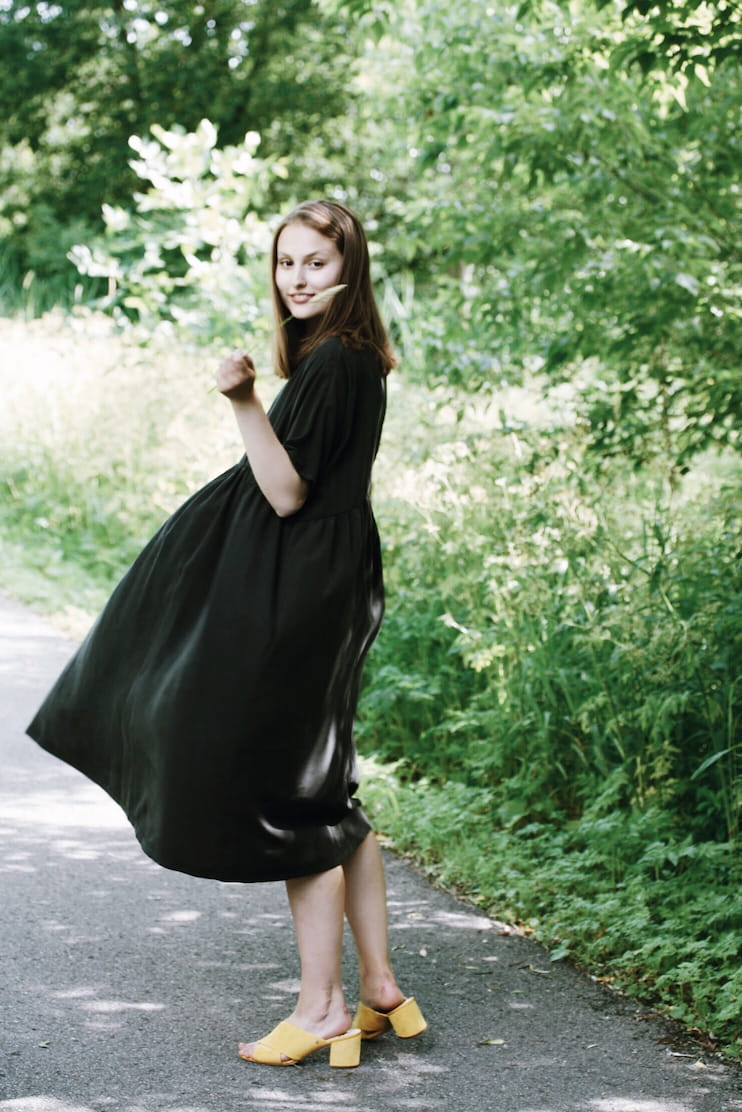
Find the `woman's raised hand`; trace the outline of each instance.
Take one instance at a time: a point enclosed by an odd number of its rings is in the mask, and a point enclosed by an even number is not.
[[[245,352],[235,351],[228,354],[219,365],[215,374],[217,389],[232,401],[245,401],[251,398],[256,375],[255,367],[252,360]]]

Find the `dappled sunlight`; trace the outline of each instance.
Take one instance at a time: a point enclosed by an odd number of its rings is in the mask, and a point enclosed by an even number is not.
[[[313,1056],[282,1076],[279,1085],[257,1084],[249,1088],[250,1107],[268,1112],[316,1112],[320,1109],[341,1108],[350,1112],[376,1112],[380,1108],[393,1108],[402,1112],[429,1112],[452,1108],[450,1092],[442,1088],[440,1092],[435,1092],[435,1085],[451,1074],[450,1067],[425,1061],[413,1047],[399,1051],[400,1040],[394,1043],[387,1043],[383,1049],[383,1057],[378,1056],[379,1046],[365,1043],[360,1068],[356,1071],[335,1071],[331,1083],[321,1088],[311,1083],[312,1071],[323,1069],[320,1059]]]
[[[92,861],[102,858],[113,860],[127,860],[142,856],[123,812],[102,790],[86,782],[79,775],[74,778],[75,787],[70,790],[43,789],[23,792],[16,776],[13,794],[4,791],[0,796],[0,821],[9,838],[4,844],[9,852],[0,852],[0,871],[32,871],[52,856],[60,856],[71,860]],[[88,836],[93,831],[98,833],[94,841]]]
[[[25,798],[29,802],[24,821],[61,830],[84,830],[92,828],[99,830],[128,830],[128,821],[119,806],[99,788],[80,779],[80,785],[76,791],[67,791],[57,796],[52,792],[33,793]],[[66,842],[70,846],[80,843],[80,839],[68,838]],[[3,806],[4,813],[13,815],[13,808]],[[59,846],[63,849],[66,839],[59,839]]]
[[[8,853],[0,863],[0,870],[8,871],[31,872],[35,871],[36,866],[32,863],[32,856],[30,852]],[[0,838],[8,835],[13,832],[8,828],[0,828]]]
[[[674,1100],[632,1098],[609,1098],[590,1101],[588,1107],[596,1112],[692,1112],[692,1106],[684,1102],[678,1102]]]
[[[320,1109],[342,1109],[348,1112],[374,1112],[374,1103],[358,1103],[349,1099],[348,1094],[326,1091],[311,1090],[307,1093],[293,1094],[282,1088],[261,1088],[251,1087],[249,1094],[253,1109],[263,1109],[267,1112],[316,1112]]]
[[[108,1098],[103,1098],[95,1100],[95,1106],[72,1103],[45,1095],[39,1095],[4,1101],[0,1099],[0,1112],[99,1112],[106,1107],[114,1104],[118,1106],[118,1102]],[[172,1104],[168,1103],[166,1112],[212,1112],[211,1108],[201,1104],[193,1105]],[[145,1108],[138,1104],[126,1106],[125,1112],[145,1112]],[[158,1103],[158,1109],[163,1106]]]
[[[112,829],[89,823],[84,829],[96,839],[93,844],[83,838],[60,837],[60,828],[45,824],[42,819],[36,823],[19,821],[13,826],[6,824],[3,828],[13,850],[6,855],[0,848],[0,873],[32,873],[48,869],[51,864],[57,864],[62,860],[85,862],[91,863],[99,861],[109,865],[133,865],[146,868],[149,863],[129,831],[122,828],[119,837],[114,838]],[[107,889],[91,893],[92,898],[104,898],[109,894]],[[113,884],[119,879],[112,873],[107,879]]]
[[[165,1009],[166,1005],[148,1002],[141,1003],[137,1002],[99,1000],[86,1002],[80,1006],[84,1009],[93,1013],[108,1014],[114,1014],[129,1011],[141,1011],[146,1012],[161,1011]]]
[[[68,839],[56,839],[45,835],[44,829],[39,829],[33,836],[26,836],[25,831],[17,828],[12,834],[17,843],[22,838],[25,844],[33,847],[33,856],[22,870],[13,869],[12,863],[7,868],[0,857],[0,871],[16,871],[31,872],[39,870],[44,871],[52,862],[58,863],[60,859],[89,862],[102,861],[110,864],[132,864],[146,867],[147,862],[142,860],[142,852],[136,843],[131,842],[128,836],[124,833],[120,841],[104,841],[104,831],[100,832],[100,842],[94,847],[86,847],[84,842]],[[105,898],[110,892],[100,891],[90,894],[98,898]],[[113,874],[108,878],[111,883],[115,883],[121,878]],[[90,831],[95,831],[99,828],[90,826]],[[35,857],[35,863],[30,863]]]
[[[6,757],[0,800],[0,824],[5,835],[0,853],[0,872],[28,873],[46,868],[51,860],[64,859],[90,863],[99,860],[125,862],[143,858],[124,813],[104,791],[81,775],[45,753],[21,733],[13,732],[12,747]],[[22,673],[37,690],[46,686],[49,670],[66,659],[72,649],[49,626],[13,606],[3,608],[3,632],[1,661],[13,676]],[[24,725],[26,714],[20,705],[17,716]],[[33,631],[33,636],[24,636],[24,627]]]
[[[73,1103],[47,1096],[40,1095],[8,1100],[0,1100],[0,1111],[5,1112],[99,1112],[90,1106]]]
[[[499,935],[521,934],[515,926],[482,915],[474,911],[469,912],[465,910],[450,911],[435,907],[432,900],[422,900],[414,902],[396,900],[392,893],[388,901],[391,931],[410,931],[420,928],[436,927],[459,931],[493,932]]]
[[[276,992],[293,996],[299,992],[300,985],[300,981],[296,976],[272,982],[267,987]]]
[[[463,911],[453,912],[436,909],[431,916],[431,921],[439,925],[458,930],[469,930],[486,931],[495,930],[498,925],[495,921],[484,916]]]
[[[277,1088],[252,1087],[250,1091],[251,1098],[259,1102],[274,1101],[292,1101],[292,1107],[298,1107],[295,1097],[283,1089]],[[323,1092],[315,1090],[306,1095],[305,1100],[310,1106],[314,1104],[331,1108],[333,1106],[344,1106],[347,1099],[344,1094],[329,1091]]]
[[[160,921],[178,924],[193,922],[201,917],[202,912],[195,910],[180,910],[160,916]]]
[[[162,1000],[142,1000],[110,997],[111,985],[100,985],[76,985],[72,987],[48,992],[48,998],[54,1008],[55,1003],[63,1007],[64,1012],[68,1017],[67,1026],[79,1023],[81,1031],[94,1032],[123,1031],[128,1015],[152,1016],[169,1010],[170,1005]]]
[[[229,961],[228,968],[235,973],[254,973],[267,972],[281,968],[280,963],[276,962],[249,962]],[[193,964],[202,970],[225,968],[226,961],[198,960]]]
[[[426,877],[396,856],[386,855],[391,942],[402,987],[419,999],[431,1029],[419,1039],[405,1041],[389,1036],[364,1045],[360,1070],[331,1071],[323,1053],[275,1077],[238,1060],[234,1049],[241,1038],[259,1036],[289,1013],[300,982],[284,886],[209,882],[161,869],[142,852],[121,809],[96,786],[11,730],[0,801],[0,884],[0,922],[18,923],[5,942],[14,976],[0,1039],[0,1091],[17,1099],[0,1101],[0,1112],[167,1112],[316,1112],[325,1108],[361,1112],[441,1112],[458,1107],[500,1112],[725,1112],[739,1112],[733,1101],[714,1106],[715,1090],[729,1092],[729,1075],[645,1046],[639,1069],[617,1061],[617,1046],[635,1053],[636,1019],[630,1006],[620,1015],[620,1005],[528,941],[516,927],[494,920],[429,886]],[[351,1006],[357,993],[357,967],[346,931],[346,988]],[[1,1060],[7,1045],[9,1066]]]

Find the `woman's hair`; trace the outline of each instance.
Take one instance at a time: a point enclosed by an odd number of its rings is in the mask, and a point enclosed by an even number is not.
[[[376,304],[371,282],[368,246],[364,231],[357,217],[343,205],[324,200],[301,203],[283,219],[274,235],[271,256],[271,280],[275,323],[274,334],[274,363],[276,372],[280,377],[289,378],[301,360],[328,338],[338,337],[351,347],[370,347],[377,354],[384,376],[397,364]],[[276,285],[277,247],[279,237],[284,228],[293,224],[304,224],[332,240],[344,260],[338,282],[346,287],[328,301],[321,314],[312,319],[312,327],[308,330],[305,323],[286,316],[287,312]]]

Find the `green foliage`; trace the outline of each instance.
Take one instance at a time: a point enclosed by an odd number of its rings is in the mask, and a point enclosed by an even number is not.
[[[437,882],[454,888],[499,918],[514,918],[550,948],[553,961],[569,959],[588,967],[594,975],[707,1035],[730,1057],[742,1057],[742,908],[739,897],[742,869],[738,853],[730,843],[697,842],[675,829],[667,813],[659,808],[613,810],[614,785],[609,784],[592,809],[563,827],[534,822],[516,831],[492,827],[487,793],[453,781],[440,785],[425,780],[410,782],[372,760],[365,765],[364,805],[397,849],[413,853]]]
[[[407,196],[402,244],[425,296],[430,285],[446,304],[442,343],[428,319],[421,344],[410,346],[411,357],[428,373],[431,364],[453,374],[465,350],[464,378],[476,386],[497,375],[501,367],[532,367],[537,359],[554,382],[575,377],[589,360],[596,364],[582,411],[598,458],[625,454],[640,464],[659,455],[680,471],[694,454],[712,444],[738,445],[740,408],[740,267],[735,230],[739,222],[739,68],[731,63],[691,76],[621,70],[614,55],[628,31],[613,8],[598,12],[591,4],[570,5],[568,21],[558,4],[540,3],[537,11],[486,8],[472,0],[455,6],[421,5],[407,109],[423,122],[413,143],[418,152],[414,195]],[[494,340],[497,352],[488,369],[467,354],[491,352]]]
[[[732,491],[721,491],[711,506],[688,505],[663,521],[649,491],[626,476],[623,496],[630,508],[612,496],[589,476],[567,445],[557,460],[533,464],[515,475],[504,455],[501,432],[439,446],[423,468],[425,497],[399,515],[394,505],[385,505],[387,577],[393,599],[370,669],[360,736],[372,739],[374,750],[393,760],[404,758],[412,772],[443,782],[450,777],[491,792],[495,820],[509,827],[527,821],[567,820],[581,814],[605,779],[621,768],[624,805],[643,807],[659,802],[700,838],[726,840],[737,835],[742,801],[739,751],[742,702],[738,671],[742,639],[739,552],[740,532]],[[711,520],[699,534],[699,516],[705,511]]]
[[[392,377],[389,418],[376,480],[388,589],[387,619],[369,662],[357,735],[374,771],[366,794],[388,833],[487,908],[528,919],[559,956],[574,957],[739,1049],[739,864],[742,605],[738,492],[742,285],[739,249],[739,10],[731,3],[528,0],[516,7],[431,1],[301,0],[128,6],[101,2],[60,6],[7,3],[0,15],[0,80],[0,297],[32,314],[58,298],[75,304],[73,345],[56,317],[51,371],[47,325],[28,328],[3,366],[0,468],[3,567],[22,585],[17,556],[24,544],[38,593],[40,568],[61,598],[80,595],[79,572],[100,595],[180,497],[234,457],[234,439],[208,404],[202,368],[183,354],[183,341],[265,344],[267,219],[299,198],[323,194],[353,205],[371,233],[375,274],[404,370]],[[118,321],[138,322],[122,347],[78,304],[93,291]],[[83,279],[61,259],[70,250]]]
[[[77,0],[63,4],[31,3],[9,0],[0,7],[0,227],[5,226],[4,249],[23,274],[29,268],[46,278],[66,271],[66,247],[84,237],[67,238],[67,225],[98,230],[101,205],[126,203],[137,183],[129,165],[129,136],[148,134],[150,127],[196,129],[201,119],[212,118],[225,145],[238,145],[248,131],[261,131],[273,157],[281,157],[345,111],[348,97],[347,72],[355,49],[343,17],[324,14],[313,0],[208,0],[201,4],[167,0],[131,4],[116,0]],[[21,174],[5,177],[1,163],[11,161]],[[263,210],[270,212],[276,201],[266,195]]]
[[[653,68],[681,71],[689,70],[704,73],[709,68],[740,59],[742,53],[741,42],[742,20],[738,6],[728,0],[709,0],[701,5],[695,0],[625,0],[620,6],[623,20],[628,32],[624,43],[617,53],[621,61],[639,65],[645,72]],[[605,7],[609,0],[597,0],[598,7]]]
[[[238,344],[243,341],[245,332],[260,329],[267,312],[267,270],[265,261],[270,242],[270,231],[259,213],[262,198],[274,179],[286,175],[282,163],[258,158],[259,135],[250,132],[239,146],[218,149],[215,128],[204,120],[192,134],[152,126],[153,139],[132,138],[129,143],[138,156],[131,165],[147,189],[136,195],[137,212],[104,205],[106,237],[90,245],[73,246],[70,256],[82,274],[107,280],[108,292],[101,304],[115,316],[133,319],[151,331],[164,322],[178,324],[181,337]]]
[[[103,201],[118,219],[136,183],[128,163],[130,135],[197,133],[207,117],[227,152],[238,149],[245,134],[260,133],[266,162],[286,161],[287,174],[270,174],[250,199],[250,212],[261,221],[300,197],[322,193],[354,204],[383,244],[390,302],[402,308],[393,327],[407,364],[421,381],[463,383],[475,390],[543,367],[552,383],[582,378],[586,386],[580,413],[597,459],[628,456],[638,467],[658,458],[675,479],[700,450],[739,444],[741,287],[739,253],[739,11],[725,0],[710,4],[532,0],[515,7],[484,6],[477,0],[447,6],[427,0],[378,5],[361,0],[287,0],[280,4],[220,0],[204,5],[98,3],[61,6],[7,4],[0,14],[0,56],[13,57],[12,81],[0,79],[0,226],[5,232],[5,274],[22,276],[25,270],[75,283],[63,257],[70,243],[88,243]],[[158,308],[177,297],[169,251],[155,244],[145,277],[153,288],[163,272]],[[192,288],[214,276],[197,253],[175,276]],[[134,225],[151,246],[160,228],[153,218],[147,229]],[[220,196],[229,205],[230,182]]]
[[[143,186],[134,196],[134,209],[103,205],[104,234],[74,245],[68,253],[80,274],[107,291],[94,302],[121,323],[134,322],[148,331],[174,326],[181,342],[243,344],[246,331],[263,348],[267,342],[267,326],[271,318],[267,263],[272,227],[262,214],[266,195],[288,186],[289,171],[286,160],[260,157],[261,137],[251,131],[238,146],[218,147],[215,127],[204,119],[190,134],[177,127],[167,131],[153,124],[151,138],[132,137],[128,143],[137,156],[130,164]],[[333,178],[333,161],[325,157],[315,169]],[[308,166],[317,155],[316,145],[308,144],[304,159]],[[376,223],[372,212],[365,222],[372,235]],[[386,282],[387,292],[394,298],[391,282]]]
[[[595,479],[578,438],[555,438],[551,428],[512,429],[512,421],[471,410],[458,426],[426,430],[427,452],[413,464],[408,494],[393,458],[380,508],[390,609],[369,661],[359,727],[361,748],[375,760],[394,761],[395,773],[373,771],[363,796],[396,846],[421,858],[441,882],[455,886],[496,914],[524,919],[559,957],[569,957],[689,1024],[713,1032],[731,1054],[742,1054],[740,1016],[740,890],[739,825],[742,808],[742,722],[738,474],[709,459],[670,497],[659,479],[613,465],[609,484]]]
[[[161,346],[115,343],[110,320],[79,309],[68,322],[58,313],[32,323],[1,321],[4,358],[0,367],[3,401],[0,413],[0,528],[4,568],[18,567],[17,551],[23,549],[26,566],[41,572],[53,594],[55,582],[61,598],[59,609],[78,608],[86,594],[99,604],[157,526],[193,488],[235,459],[233,439],[219,396],[207,393],[212,381],[201,360],[173,347],[165,333]],[[46,600],[44,585],[32,587]],[[202,438],[205,429],[212,430],[207,442]]]

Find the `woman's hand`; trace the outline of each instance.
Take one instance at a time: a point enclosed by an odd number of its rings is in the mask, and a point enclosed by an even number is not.
[[[235,351],[227,355],[218,366],[215,375],[217,388],[220,392],[231,400],[236,402],[252,400],[256,371],[252,360],[245,352]]]

